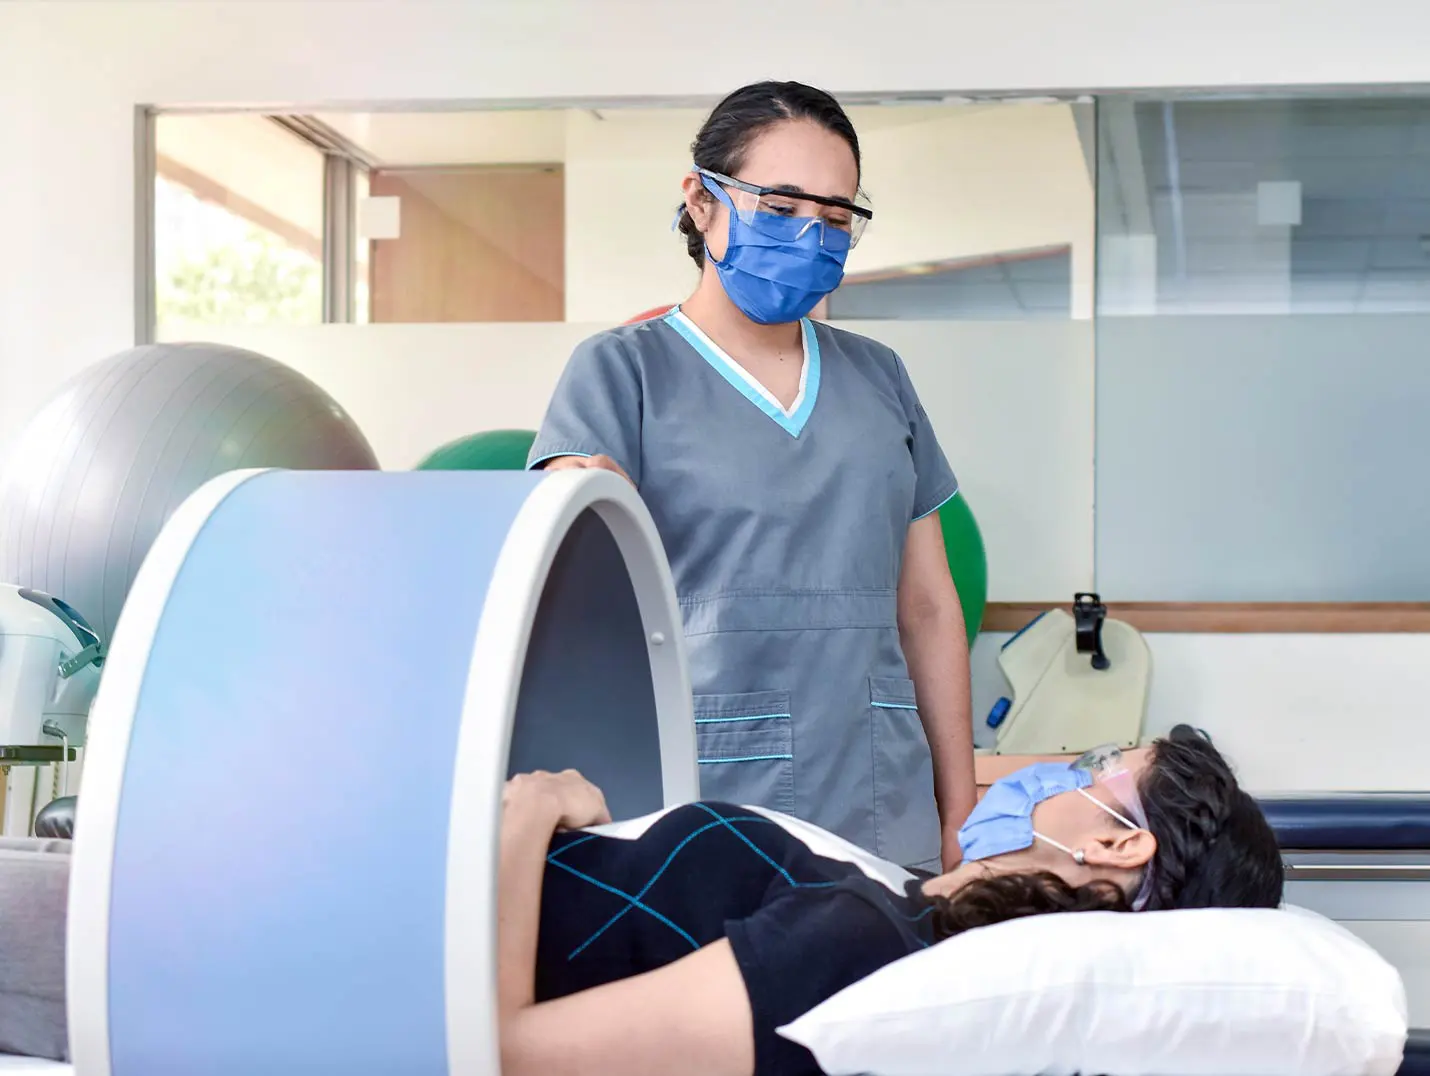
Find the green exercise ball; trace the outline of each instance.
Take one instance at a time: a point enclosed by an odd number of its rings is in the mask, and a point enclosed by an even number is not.
[[[475,434],[452,441],[439,447],[416,465],[416,470],[525,470],[529,452],[536,436],[535,431],[519,430],[494,430]]]
[[[979,527],[963,495],[958,493],[941,507],[939,513],[949,566],[961,600],[969,643],[973,643],[981,627],[987,599],[987,565],[985,549]]]

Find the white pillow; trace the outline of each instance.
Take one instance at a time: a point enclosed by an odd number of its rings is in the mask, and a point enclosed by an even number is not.
[[[779,1030],[781,1035],[807,1047],[829,1076],[1099,1076],[1393,1076],[1401,1063],[1408,1023],[1404,987],[1396,970],[1362,941],[1335,923],[1299,908],[1278,910],[1216,909],[1142,913],[1086,913],[1038,916],[971,931],[880,969]]]

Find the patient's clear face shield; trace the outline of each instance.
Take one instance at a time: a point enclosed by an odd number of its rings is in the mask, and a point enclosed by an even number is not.
[[[873,215],[872,204],[863,192],[857,193],[854,199],[818,195],[791,188],[758,186],[696,166],[693,171],[701,177],[706,188],[729,207],[742,223],[765,235],[791,242],[802,237],[812,228],[818,228],[821,246],[848,249],[857,244]]]
[[[1114,808],[1097,801],[1099,806],[1130,828],[1151,831],[1137,785],[1137,776],[1128,766],[1119,747],[1112,745],[1104,745],[1090,749],[1071,764],[1072,768],[1088,772],[1095,784],[1106,788],[1116,803]],[[1141,885],[1131,904],[1133,911],[1142,911],[1151,895],[1152,866],[1150,861],[1144,869]]]

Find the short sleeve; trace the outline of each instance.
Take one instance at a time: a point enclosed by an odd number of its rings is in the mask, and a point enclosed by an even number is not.
[[[879,911],[869,898],[842,887],[821,891],[790,891],[748,918],[726,923],[726,935],[743,977],[751,1005],[755,1044],[755,1076],[820,1071],[807,1049],[778,1035],[776,1031],[842,990],[912,951],[908,940],[889,916]]]
[[[528,458],[528,468],[533,468],[552,458],[565,455],[583,456],[608,455],[617,462],[638,487],[641,481],[640,464],[641,393],[637,372],[620,338],[610,333],[602,333],[583,342],[576,348],[560,378]]]
[[[913,518],[918,520],[935,512],[958,492],[958,481],[938,441],[928,417],[902,361],[896,358],[900,395],[908,418],[911,435],[911,450],[916,476]]]

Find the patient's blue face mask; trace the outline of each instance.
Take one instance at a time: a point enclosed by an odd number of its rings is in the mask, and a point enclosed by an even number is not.
[[[1134,822],[1086,791],[1095,781],[1094,774],[1107,774],[1109,780],[1125,785],[1124,798],[1132,801],[1127,808],[1140,817],[1141,811],[1132,774],[1117,767],[1121,756],[1115,749],[1099,748],[1072,764],[1055,762],[1035,763],[1002,778],[990,787],[959,830],[958,839],[965,861],[976,861],[1030,848],[1037,839],[1064,852],[1080,864],[1084,862],[1083,854],[1033,829],[1033,808],[1049,798],[1067,792],[1076,792],[1131,829],[1146,829],[1145,823]],[[1145,870],[1142,886],[1132,905],[1135,911],[1144,906],[1150,890],[1151,867]]]
[[[739,212],[729,192],[708,176],[701,176],[703,186],[729,209],[728,240],[724,258],[717,261],[706,251],[730,300],[756,324],[785,324],[802,318],[841,283],[851,242],[850,233],[834,227],[819,217],[788,217],[765,212]]]

